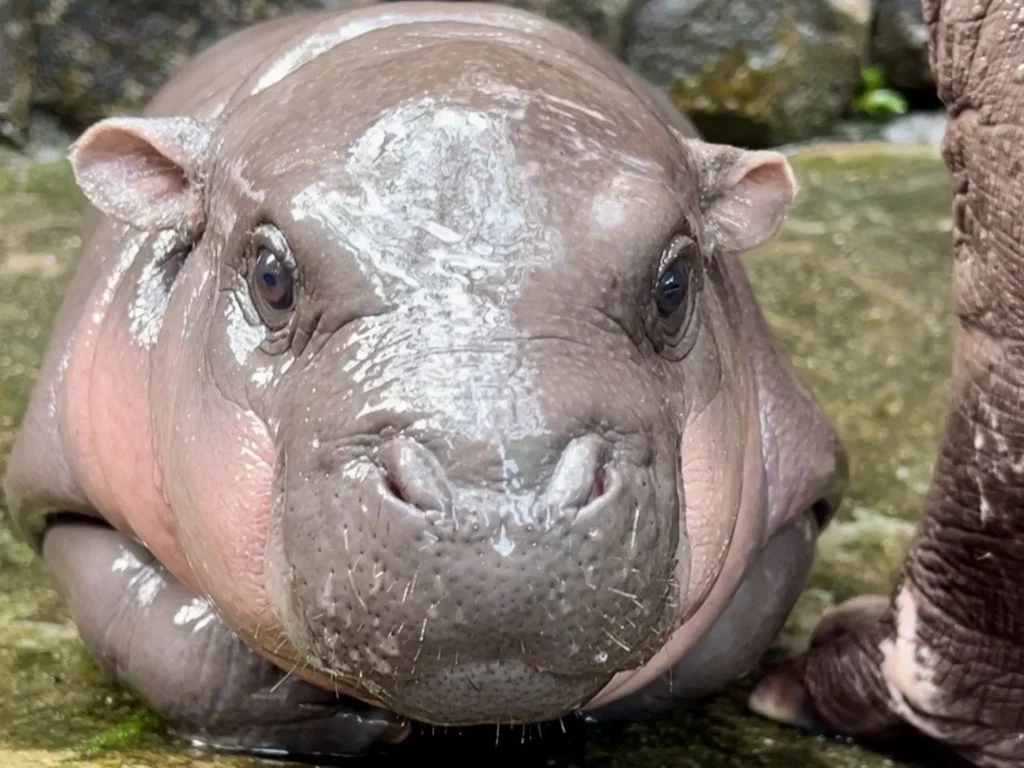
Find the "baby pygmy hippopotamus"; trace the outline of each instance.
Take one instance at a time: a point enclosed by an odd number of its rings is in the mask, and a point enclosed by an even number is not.
[[[101,120],[82,135],[70,153],[77,181],[91,205],[84,248],[10,461],[5,488],[17,529],[45,558],[95,659],[188,737],[235,749],[347,754],[405,735],[409,721],[448,725],[540,722],[585,710],[596,718],[633,716],[716,691],[751,668],[780,629],[807,577],[817,538],[842,496],[848,467],[839,439],[764,322],[741,263],[741,253],[773,237],[795,196],[794,178],[783,155],[702,142],[681,114],[614,58],[566,27],[513,8],[469,3],[393,2],[356,11],[299,14],[239,31],[197,57],[157,94],[142,116]]]

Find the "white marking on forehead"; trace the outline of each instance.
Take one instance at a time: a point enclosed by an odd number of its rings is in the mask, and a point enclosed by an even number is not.
[[[129,330],[131,337],[136,344],[145,347],[151,347],[157,340],[169,299],[169,295],[162,281],[161,266],[177,239],[173,231],[168,230],[160,233],[153,243],[151,257],[140,270],[135,297],[128,310]]]
[[[547,200],[529,178],[541,170],[518,155],[510,128],[518,118],[505,110],[483,111],[425,98],[388,109],[350,146],[344,172],[333,176],[350,182],[316,181],[292,199],[292,217],[315,223],[348,250],[382,300],[402,295],[394,312],[348,333],[342,353],[342,373],[364,394],[359,418],[378,412],[427,413],[424,428],[455,429],[459,435],[498,447],[512,492],[521,481],[514,442],[548,432],[535,371],[515,344],[500,342],[521,336],[511,310],[529,270],[550,265],[564,250]],[[529,504],[500,504],[492,545],[499,554],[508,555],[515,546],[504,517],[524,524]]]
[[[429,97],[386,110],[350,147],[345,176],[358,180],[358,189],[338,189],[329,181],[317,181],[299,192],[292,201],[292,214],[296,220],[314,219],[338,238],[365,266],[366,274],[383,297],[386,287],[381,277],[390,277],[414,289],[459,285],[458,278],[483,279],[489,274],[507,282],[558,252],[558,236],[552,228],[543,229],[545,201],[526,183],[531,172],[518,157],[508,130],[509,115],[447,105]]]
[[[239,191],[252,202],[257,203],[262,203],[266,197],[266,191],[262,189],[257,188],[253,181],[246,177],[243,171],[244,162],[243,158],[236,158],[229,166],[229,176],[235,183]]]
[[[607,116],[573,101],[557,97],[550,93],[543,93],[543,98],[552,103],[564,107],[568,110],[578,112],[598,121],[604,123],[611,123],[611,121]],[[563,111],[562,114],[568,114]]]

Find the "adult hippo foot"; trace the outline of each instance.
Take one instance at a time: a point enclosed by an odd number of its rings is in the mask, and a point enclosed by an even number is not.
[[[945,436],[917,533],[892,598],[858,598],[827,617],[807,653],[768,674],[749,701],[754,710],[788,724],[873,739],[891,738],[912,727],[980,766],[1024,766],[1024,460],[1024,333],[1024,250],[1019,223],[1024,159],[1020,138],[1024,125],[1024,37],[1022,0],[925,0],[925,14],[931,30],[931,56],[941,95],[952,117],[943,152],[954,179],[955,309],[960,320]]]
[[[151,705],[179,737],[219,749],[272,755],[315,756],[341,756],[362,753],[377,743],[402,741],[409,732],[409,726],[394,715],[303,681],[252,652],[227,626],[206,600],[194,598],[142,545],[100,522],[78,519],[61,519],[47,529],[42,553],[79,627],[84,644],[106,673]]]

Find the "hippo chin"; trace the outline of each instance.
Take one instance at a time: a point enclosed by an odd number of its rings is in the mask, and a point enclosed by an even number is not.
[[[405,733],[405,718],[437,724],[534,723],[586,709],[597,718],[635,715],[716,691],[752,667],[781,627],[806,579],[818,533],[839,504],[848,469],[839,439],[766,327],[739,255],[774,236],[796,191],[784,157],[705,143],[670,105],[596,45],[552,22],[509,7],[400,1],[353,12],[299,15],[245,29],[200,55],[160,92],[141,117],[106,119],[86,131],[71,151],[76,180],[93,207],[81,259],[10,461],[6,487],[16,527],[47,559],[94,657],[186,735],[244,749],[347,754]]]

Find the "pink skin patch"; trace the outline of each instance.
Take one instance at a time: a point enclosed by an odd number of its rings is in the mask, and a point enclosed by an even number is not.
[[[267,427],[254,413],[221,390],[208,354],[217,294],[216,272],[201,252],[187,260],[169,298],[153,361],[151,400],[157,405],[152,415],[155,435],[156,462],[166,480],[163,491],[175,515],[169,522],[189,564],[198,593],[209,597],[230,627],[242,637],[265,647],[276,647],[280,623],[268,602],[267,546],[274,476],[275,446]]]
[[[212,393],[212,397],[194,392],[187,415],[178,410],[179,427],[176,434],[173,463],[167,470],[176,478],[175,487],[167,492],[178,513],[178,532],[199,584],[213,599],[228,622],[238,630],[254,638],[261,630],[273,631],[279,623],[270,609],[267,593],[266,548],[271,510],[274,446],[265,426],[252,414]]]
[[[132,343],[128,335],[128,323],[111,309],[114,296],[100,284],[96,286],[83,314],[70,351],[66,382],[65,412],[77,477],[88,498],[110,523],[124,534],[138,538],[185,585],[196,590],[196,584],[172,526],[170,509],[158,486],[149,409],[150,354],[148,349]],[[116,375],[96,375],[97,372],[116,372]]]

